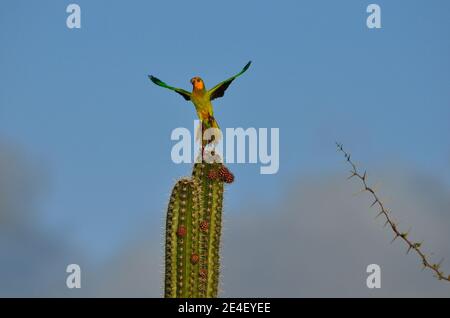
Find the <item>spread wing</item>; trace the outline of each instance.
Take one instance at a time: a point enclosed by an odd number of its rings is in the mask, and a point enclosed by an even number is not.
[[[155,84],[162,87],[172,90],[183,96],[184,99],[188,101],[191,99],[191,93],[183,89],[173,87],[168,85],[162,81],[155,77],[151,75],[149,75],[149,79]]]
[[[235,79],[241,75],[250,67],[251,61],[249,61],[240,72],[226,80],[221,82],[209,90],[208,92],[210,96],[210,100],[224,96],[225,91],[233,81]]]

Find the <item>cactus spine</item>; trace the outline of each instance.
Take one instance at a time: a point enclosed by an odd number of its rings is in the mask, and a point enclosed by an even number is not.
[[[195,163],[191,178],[184,178],[178,181],[173,188],[167,213],[166,226],[165,269],[165,297],[191,298],[196,297],[217,297],[218,291],[220,265],[219,259],[224,183],[231,183],[235,178],[222,163]]]

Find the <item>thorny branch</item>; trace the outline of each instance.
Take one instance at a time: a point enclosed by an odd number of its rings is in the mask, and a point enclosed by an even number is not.
[[[350,179],[355,177],[361,181],[363,187],[361,192],[368,192],[374,200],[370,207],[378,206],[379,210],[377,217],[384,216],[385,220],[385,227],[389,225],[394,234],[393,242],[399,238],[408,246],[407,255],[412,249],[419,256],[422,262],[423,269],[429,269],[434,272],[436,278],[440,280],[450,281],[450,275],[447,275],[441,270],[442,260],[438,263],[432,263],[421,249],[423,242],[415,242],[409,239],[409,231],[405,232],[400,231],[397,223],[393,219],[389,212],[385,207],[383,203],[378,196],[376,191],[367,183],[367,174],[366,170],[362,175],[358,170],[357,167],[351,159],[351,155],[345,151],[342,144],[336,142],[338,151],[342,152],[352,169],[350,172],[351,174],[349,178]]]

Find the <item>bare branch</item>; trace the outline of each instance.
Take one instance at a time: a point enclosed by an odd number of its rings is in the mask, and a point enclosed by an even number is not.
[[[438,263],[432,263],[421,249],[423,245],[423,242],[414,242],[409,239],[410,229],[406,232],[400,232],[398,225],[390,215],[389,211],[385,208],[383,203],[378,197],[376,189],[367,184],[367,173],[366,171],[361,175],[358,170],[356,164],[352,161],[350,153],[347,153],[344,149],[342,144],[336,142],[336,144],[338,151],[343,153],[346,160],[352,168],[350,179],[355,177],[360,180],[362,187],[360,192],[367,192],[372,196],[373,202],[370,207],[377,205],[380,210],[376,217],[384,216],[385,220],[384,227],[389,226],[394,234],[394,237],[391,242],[392,243],[398,239],[401,239],[406,245],[408,247],[407,254],[412,250],[418,255],[422,263],[422,270],[428,269],[434,272],[434,276],[439,280],[442,280],[450,282],[450,276],[441,271],[441,266],[444,260],[443,259]]]

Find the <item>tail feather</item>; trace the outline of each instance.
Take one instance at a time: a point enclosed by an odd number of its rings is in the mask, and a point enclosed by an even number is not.
[[[202,133],[205,134],[205,131],[211,128],[215,128],[216,129],[210,131],[211,135],[210,135],[208,140],[202,140],[202,145],[205,146],[211,143],[216,144],[218,143],[222,136],[222,134],[219,126],[217,122],[213,116],[210,116],[202,121],[197,130],[196,135],[196,140],[204,139],[203,138]]]

